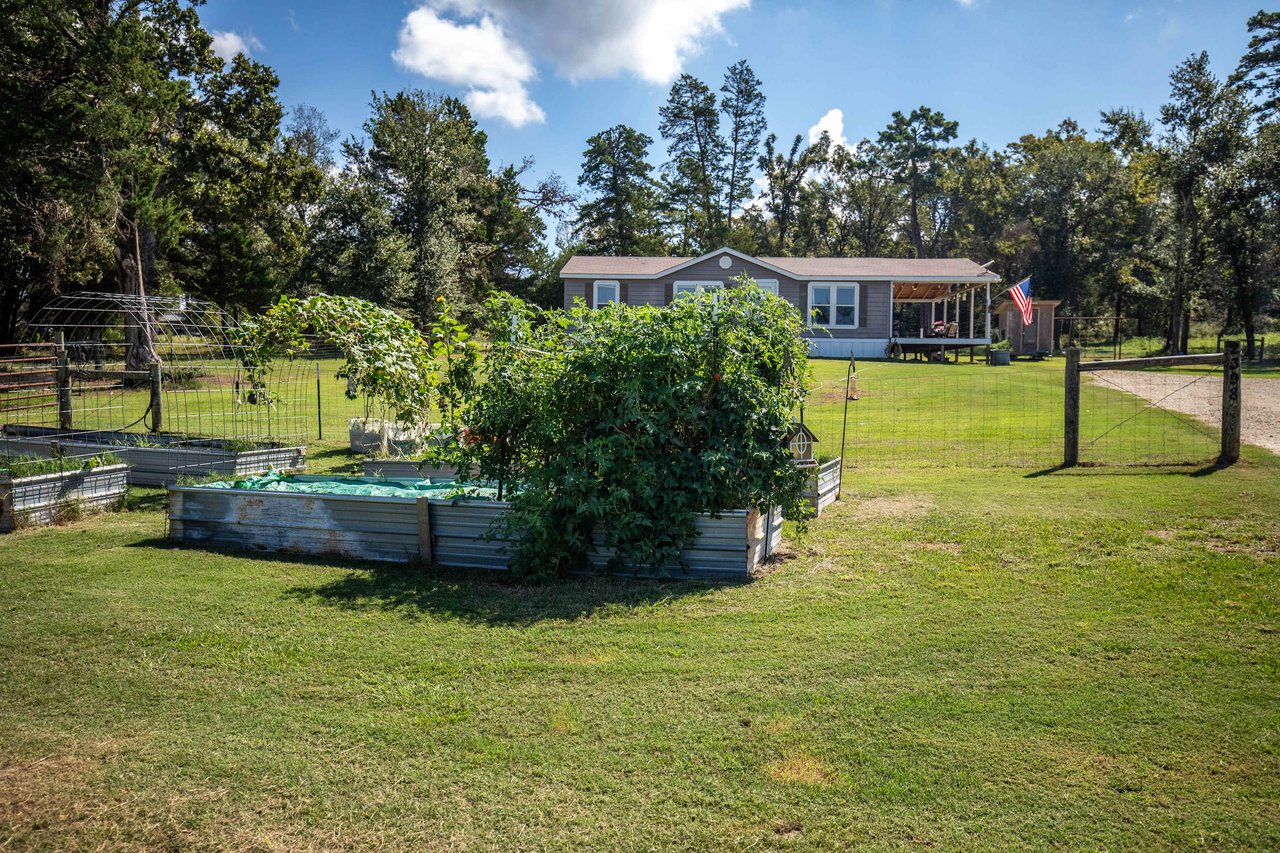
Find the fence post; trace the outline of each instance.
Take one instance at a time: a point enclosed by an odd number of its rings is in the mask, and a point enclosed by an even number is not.
[[[1224,343],[1223,360],[1223,381],[1221,441],[1221,449],[1218,465],[1229,465],[1238,461],[1240,453],[1241,431],[1242,386],[1241,379],[1241,348],[1239,340],[1229,340]]]
[[[59,430],[70,431],[73,427],[73,417],[71,387],[71,376],[69,356],[65,343],[65,336],[63,332],[58,332],[56,348],[57,356],[56,385],[56,395],[58,408]]]
[[[1071,347],[1066,350],[1066,363],[1064,375],[1064,444],[1063,467],[1072,467],[1078,464],[1079,458],[1080,381],[1080,348]]]
[[[317,399],[317,418],[318,440],[323,440],[323,399],[320,361],[315,361]]]
[[[162,365],[157,362],[153,362],[148,365],[150,392],[150,407],[152,418],[151,433],[160,433],[163,425],[162,372]]]

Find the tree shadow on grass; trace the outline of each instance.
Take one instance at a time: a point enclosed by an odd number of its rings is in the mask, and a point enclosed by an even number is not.
[[[440,617],[493,626],[527,626],[549,620],[574,620],[641,610],[678,599],[707,594],[728,584],[691,580],[632,578],[596,575],[554,579],[539,583],[524,583],[492,570],[470,570],[379,565],[355,569],[339,579],[313,585],[300,585],[285,591],[287,597],[352,611],[375,610],[400,614],[407,618]]]
[[[1052,475],[1073,477],[1098,476],[1128,476],[1179,475],[1191,477],[1203,477],[1233,467],[1227,464],[1186,461],[1188,462],[1132,463],[1111,464],[1107,463],[1082,463],[1076,466],[1058,465],[1028,473],[1023,477],[1030,479]]]
[[[599,574],[575,576],[534,583],[524,582],[496,570],[462,569],[381,563],[302,554],[221,548],[201,545],[198,552],[295,568],[311,566],[327,570],[315,580],[285,589],[284,598],[349,611],[378,611],[396,614],[408,619],[443,618],[494,626],[527,626],[549,620],[574,620],[635,611],[748,583],[747,577],[738,582],[674,578],[638,578]],[[130,547],[191,551],[198,550],[161,538],[154,538],[131,543]],[[332,569],[346,572],[334,580]]]

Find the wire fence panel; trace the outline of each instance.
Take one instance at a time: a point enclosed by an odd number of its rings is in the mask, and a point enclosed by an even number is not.
[[[803,413],[804,422],[819,440],[818,453],[825,457],[843,456],[848,468],[1011,467],[1042,469],[1060,466],[1064,457],[1065,376],[1061,359],[993,367],[986,364],[862,361],[851,384],[855,393],[845,409],[845,364],[836,362],[815,362],[816,380]],[[1222,395],[1221,368],[1206,368],[1176,371],[1151,369],[1087,372],[1081,378],[1079,443],[1081,464],[1128,466],[1206,464],[1219,454]]]
[[[1063,391],[1062,374],[1036,366],[994,369],[983,365],[938,365],[909,363],[890,373],[871,367],[860,372],[857,402],[851,402],[846,454],[849,464],[856,467],[991,467],[995,466],[1038,467],[1055,465],[1061,456]]]
[[[264,368],[248,368],[236,340],[234,321],[214,305],[193,299],[90,293],[61,295],[42,309],[31,326],[37,340],[22,350],[22,358],[38,358],[25,373],[40,380],[28,388],[21,387],[22,363],[12,358],[0,370],[0,422],[7,443],[4,452],[52,456],[110,450],[129,459],[133,483],[156,484],[214,474],[239,474],[271,467],[293,469],[305,466],[305,444],[320,431],[320,389],[315,360],[299,357],[278,359]]]
[[[1214,367],[1187,373],[1154,368],[1089,372],[1082,374],[1079,448],[1081,464],[1122,465],[1189,465],[1210,463],[1217,457],[1221,446],[1222,368]]]

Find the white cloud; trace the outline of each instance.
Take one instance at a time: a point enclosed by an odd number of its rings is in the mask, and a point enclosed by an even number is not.
[[[405,19],[395,57],[404,66],[434,79],[468,88],[467,100],[474,110],[506,119],[516,126],[545,118],[528,93],[528,84],[536,75],[533,58],[549,62],[559,75],[575,83],[627,74],[654,84],[668,84],[700,49],[704,39],[723,33],[722,18],[728,13],[750,6],[750,0],[428,0]]]
[[[955,0],[959,5],[964,8],[971,8],[977,5],[978,0]]]
[[[244,36],[233,31],[211,31],[213,52],[225,62],[229,62],[238,54],[242,53],[249,57],[251,50],[261,50],[264,45],[253,35]]]
[[[819,121],[808,129],[808,139],[811,144],[816,143],[824,131],[829,134],[832,142],[835,146],[845,147],[849,145],[844,133],[843,111],[838,108],[832,108],[818,120]]]
[[[406,17],[399,36],[399,47],[392,55],[403,67],[428,77],[466,88],[465,100],[477,115],[504,119],[515,127],[546,120],[543,111],[529,96],[527,85],[537,75],[534,65],[523,49],[508,38],[492,17],[485,15],[476,23],[459,23],[445,19],[432,10],[422,6]]]

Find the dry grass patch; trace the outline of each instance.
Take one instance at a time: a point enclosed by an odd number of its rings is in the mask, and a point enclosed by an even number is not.
[[[804,753],[794,753],[771,763],[765,768],[767,775],[776,781],[784,783],[817,786],[831,785],[835,779],[835,772],[826,762],[814,756]]]
[[[925,494],[905,494],[864,498],[864,499],[849,498],[848,502],[850,506],[850,514],[861,521],[909,521],[923,518],[930,512],[934,504],[933,496]]]

